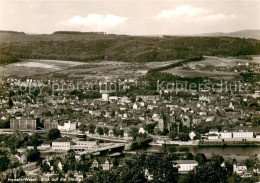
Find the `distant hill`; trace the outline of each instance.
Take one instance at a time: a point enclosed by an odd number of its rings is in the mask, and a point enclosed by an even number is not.
[[[104,34],[69,32],[57,32],[54,34],[40,34],[32,35],[12,33],[4,33],[0,32],[0,63],[7,63],[16,61],[18,59],[45,59],[79,61],[85,62],[89,61],[108,60],[113,60],[131,62],[143,62],[164,61],[178,59],[184,59],[201,55],[218,56],[229,56],[252,55],[260,54],[260,41],[253,39],[245,39],[230,37],[216,37],[192,36],[188,37],[172,36],[155,37],[143,36],[109,35]]]
[[[23,32],[12,31],[4,30],[0,30],[0,33],[4,33],[15,34],[26,34]]]
[[[96,35],[104,35],[107,33],[103,32],[86,32],[72,31],[56,31],[52,34],[81,34]]]
[[[210,33],[198,34],[194,36],[201,36],[218,37],[231,37],[248,38],[256,39],[260,40],[260,30],[243,30],[234,32],[227,33],[219,32],[214,33]]]

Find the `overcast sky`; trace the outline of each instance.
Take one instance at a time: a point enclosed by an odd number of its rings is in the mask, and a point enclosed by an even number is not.
[[[58,30],[85,31],[102,31],[110,33],[135,35],[156,34],[193,34],[213,32],[229,32],[248,29],[260,29],[260,0],[191,0],[187,1],[183,0],[154,0],[150,1],[146,0],[116,0],[118,1],[106,0],[101,1],[97,0],[71,0],[67,1],[55,0],[0,0],[0,30],[4,30],[23,31],[29,33],[51,33]]]

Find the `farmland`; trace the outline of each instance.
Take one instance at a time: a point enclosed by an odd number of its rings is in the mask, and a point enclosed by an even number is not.
[[[56,78],[79,79],[93,79],[108,78],[133,77],[144,76],[149,68],[146,64],[140,63],[131,63],[116,61],[109,61],[91,62],[85,63],[72,61],[42,60],[38,60],[32,59],[34,60],[24,60],[20,62],[0,66],[0,72],[1,70],[0,76],[10,76],[25,77],[44,78]]]
[[[186,77],[216,77],[214,76],[221,77],[233,77],[238,75],[239,74],[238,65],[246,65],[250,63],[253,64],[260,64],[260,58],[259,56],[255,56],[251,57],[254,59],[250,60],[239,59],[230,57],[225,58],[219,57],[211,57],[207,56],[205,60],[193,62],[190,62],[186,64],[181,67],[170,68],[170,69],[164,71],[164,72],[169,73],[175,75]]]
[[[114,61],[110,61],[88,62],[86,63],[74,61],[50,60],[30,59],[26,59],[19,62],[0,66],[0,76],[34,77],[35,78],[55,78],[78,79],[106,79],[129,78],[136,78],[144,75],[151,69],[159,68],[180,62],[180,60],[175,60],[160,62],[152,62],[146,63]],[[253,63],[256,64],[260,63],[260,56],[252,56],[253,60],[247,61],[249,60],[238,59],[230,57],[226,58],[218,57],[205,57],[205,60],[193,62],[192,61],[181,66],[171,68],[161,71],[171,74],[186,77],[212,77],[217,76],[226,77],[232,77],[240,74],[231,70],[239,64]],[[210,70],[207,68],[212,68],[215,70]],[[223,70],[218,70],[219,67]]]

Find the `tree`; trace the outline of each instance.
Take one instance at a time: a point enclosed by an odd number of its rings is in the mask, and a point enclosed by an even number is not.
[[[193,160],[194,158],[193,154],[189,152],[187,154],[187,160]]]
[[[89,124],[88,128],[89,132],[89,133],[94,134],[95,132],[96,126],[93,124]]]
[[[41,168],[42,168],[42,170],[44,173],[51,172],[51,166],[50,168],[49,164],[46,163],[48,162],[44,162]]]
[[[204,156],[206,155],[202,153],[198,153],[197,155],[196,153],[195,160],[200,164],[204,164],[207,160],[206,156]]]
[[[116,117],[115,116],[115,110],[112,110],[111,115],[112,118]]]
[[[180,134],[178,135],[180,140],[182,141],[186,141],[190,140],[189,134],[188,133],[180,132],[182,133],[178,133]]]
[[[33,149],[28,151],[27,160],[30,162],[35,162],[39,160],[40,158],[40,153],[37,149]]]
[[[220,164],[217,163],[213,161],[211,161],[206,163],[197,165],[193,170],[188,173],[183,182],[186,183],[195,183],[193,182],[200,183],[223,183],[227,182],[227,178],[228,178],[227,174],[224,168],[221,167]]]
[[[153,123],[145,125],[144,129],[146,129],[144,130],[151,134],[154,134],[154,129],[157,124],[157,122]]]
[[[21,168],[17,170],[16,174],[16,178],[18,178],[26,176],[26,174],[23,169],[21,169]]]
[[[177,136],[178,135],[176,131],[171,131],[169,134],[169,138],[172,140],[174,140]]]
[[[86,125],[85,124],[81,124],[79,125],[79,129],[81,132],[85,132],[86,130]]]
[[[108,135],[109,133],[109,129],[106,127],[104,127],[104,134]]]
[[[8,120],[6,121],[0,122],[0,128],[10,128],[10,120]]]
[[[123,137],[124,135],[124,130],[121,129],[119,132],[120,137]]]
[[[119,164],[118,159],[116,157],[113,162],[113,166],[117,167]]]
[[[138,131],[139,132],[137,128],[132,128],[130,134],[133,138],[135,141],[135,139],[138,135]]]
[[[118,137],[120,134],[119,135],[119,130],[117,128],[113,128],[113,132],[114,136]]]
[[[47,138],[50,140],[56,140],[56,139],[61,137],[61,134],[59,129],[57,129],[53,128],[55,129],[50,129],[47,135]]]
[[[10,98],[8,102],[9,107],[13,107],[13,105],[14,105],[12,100]]]
[[[227,174],[229,177],[232,176],[233,172],[233,164],[228,161],[226,161],[225,164],[225,168],[227,172]]]
[[[7,157],[0,157],[0,172],[1,172],[5,171],[8,167],[8,165],[10,161]]]
[[[256,163],[255,159],[246,159],[245,164],[246,165],[248,169],[252,168]]]
[[[97,132],[99,135],[103,135],[104,133],[102,128],[100,127],[97,128]]]
[[[219,155],[214,155],[213,157],[212,155],[211,161],[213,161],[218,164],[220,165],[223,164],[221,163],[225,161],[224,160],[223,156]]]
[[[168,163],[171,162],[169,157],[165,155],[163,156],[157,154],[153,154],[145,157],[145,163],[144,168],[147,169],[150,174],[153,175],[153,179],[152,182],[157,183],[157,182],[164,183],[177,183],[179,178],[178,175],[178,169],[175,167],[174,167],[172,163]]]
[[[37,132],[33,134],[30,138],[30,141],[29,139],[28,145],[31,145],[35,147],[39,145],[44,141],[41,140],[42,138]]]

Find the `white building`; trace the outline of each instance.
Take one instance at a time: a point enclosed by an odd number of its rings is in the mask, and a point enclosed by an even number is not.
[[[70,142],[52,142],[52,149],[55,150],[62,150],[66,151],[70,150],[71,144],[70,146]]]
[[[193,131],[189,133],[189,136],[192,141],[196,135]]]
[[[42,143],[44,144],[41,144],[40,148],[45,149],[51,148],[50,144],[49,143],[45,144],[47,143]]]
[[[142,127],[140,127],[139,132],[139,133],[144,134],[145,132],[144,128]]]
[[[209,134],[208,136],[208,140],[217,140],[218,139],[218,135],[216,134]]]
[[[232,138],[232,132],[226,131],[222,131],[224,132],[220,132],[220,138],[224,139],[231,138]]]
[[[136,98],[137,102],[139,98],[140,98],[145,101],[148,101],[159,100],[160,96],[158,95],[140,95],[136,96]]]
[[[109,94],[107,93],[102,93],[102,100],[105,101],[109,101]]]
[[[107,160],[103,163],[105,164],[101,164],[101,165],[104,171],[105,170],[110,170],[112,168],[113,164],[112,164]]]
[[[194,169],[198,164],[195,160],[179,160],[174,162],[178,164],[174,165],[174,167],[178,167],[178,172],[182,173],[186,173]]]
[[[247,173],[247,169],[246,165],[239,163],[234,163],[233,166],[233,172],[239,174],[237,175],[241,175]]]
[[[137,110],[138,108],[137,103],[136,105],[136,101],[133,105],[133,109]]]
[[[62,125],[58,125],[58,129],[61,131],[72,131],[76,130],[76,123],[72,123],[69,121],[68,123],[64,123],[63,127]]]
[[[240,138],[244,139],[249,138],[253,138],[253,132],[245,131],[241,130],[239,131],[233,132],[233,138]]]

